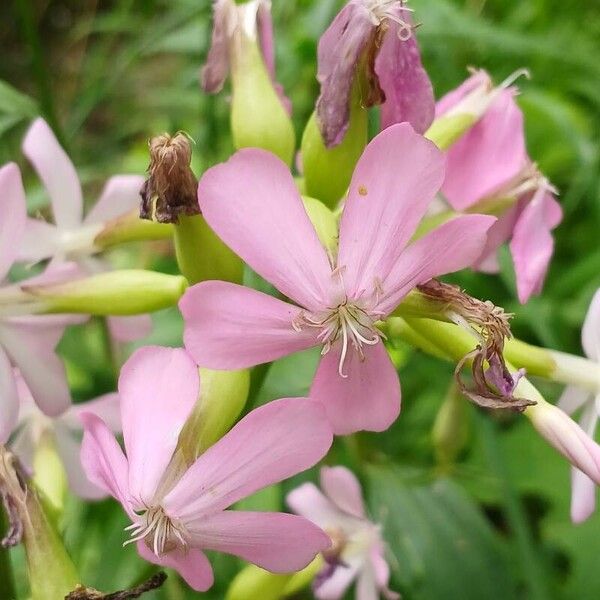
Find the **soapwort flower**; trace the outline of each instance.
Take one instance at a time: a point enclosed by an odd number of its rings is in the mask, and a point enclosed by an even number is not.
[[[384,555],[385,546],[381,534],[380,526],[370,521],[367,517],[359,481],[351,471],[344,467],[322,467],[320,475],[321,491],[313,483],[305,483],[288,494],[287,503],[294,512],[310,520],[323,529],[332,539],[332,546],[322,554],[326,564],[313,583],[314,595],[320,600],[340,600],[353,581],[356,581],[356,598],[360,600],[375,599],[381,594],[387,600],[399,599],[399,595],[388,588],[390,570]]]
[[[233,554],[274,572],[291,572],[305,567],[316,554],[329,546],[329,539],[318,527],[298,516],[280,513],[234,511],[226,509],[242,498],[310,467],[326,454],[332,442],[332,434],[322,407],[317,402],[301,398],[277,400],[252,411],[217,442],[190,464],[186,462],[178,445],[179,435],[199,396],[199,379],[196,365],[183,349],[147,347],[137,351],[123,367],[119,380],[119,390],[125,454],[105,423],[92,413],[82,415],[85,429],[81,455],[83,466],[90,480],[119,501],[133,523],[127,528],[130,538],[126,543],[136,543],[140,555],[150,562],[175,568],[193,589],[203,592],[213,584],[212,567],[202,550],[207,549]]]
[[[216,369],[238,369],[270,361],[299,350],[321,345],[323,357],[319,365],[310,395],[323,401],[336,434],[345,434],[362,429],[381,431],[388,428],[400,411],[400,388],[397,374],[385,349],[377,322],[391,313],[412,288],[436,276],[465,268],[480,254],[494,217],[478,215],[462,216],[448,222],[409,245],[409,241],[445,176],[443,153],[406,123],[387,128],[370,143],[357,164],[341,218],[338,257],[331,263],[307,215],[293,179],[285,165],[274,156],[256,149],[241,150],[228,161],[207,171],[199,184],[198,194],[202,213],[213,230],[249,265],[295,304],[234,284],[212,281],[201,283],[188,289],[179,304],[185,320],[184,344],[200,366]]]

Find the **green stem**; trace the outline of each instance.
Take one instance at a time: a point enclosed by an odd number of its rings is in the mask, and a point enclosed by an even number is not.
[[[523,567],[522,571],[528,591],[525,596],[533,600],[544,600],[551,597],[547,584],[547,574],[542,564],[538,559],[538,554],[530,527],[520,499],[512,485],[499,444],[498,435],[495,422],[485,415],[478,414],[479,426],[484,449],[490,469],[497,479],[504,502],[504,512],[509,526],[513,533],[519,558],[519,562]]]
[[[16,593],[11,565],[9,550],[0,546],[0,598],[8,600],[13,600],[17,598]],[[0,537],[4,536],[7,526],[7,520],[4,513],[4,509],[0,505]]]

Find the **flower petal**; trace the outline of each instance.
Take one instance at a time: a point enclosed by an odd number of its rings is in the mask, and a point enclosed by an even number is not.
[[[373,570],[369,566],[365,565],[357,579],[356,592],[356,600],[379,600],[380,596],[378,587]]]
[[[311,389],[310,396],[322,402],[335,435],[346,435],[360,430],[377,431],[385,431],[399,415],[401,394],[398,376],[382,342],[371,346],[363,347],[364,360],[352,349],[348,354],[344,367],[346,377],[341,377],[338,373],[341,351],[338,343],[321,359]]]
[[[84,433],[81,448],[81,462],[85,473],[89,481],[117,499],[131,518],[136,517],[131,504],[128,486],[128,474],[129,468],[127,460],[113,434],[102,420],[92,413],[82,413],[81,418],[84,428]]]
[[[376,309],[387,315],[393,310],[410,290],[434,277],[457,271],[470,266],[480,257],[487,240],[487,233],[496,221],[495,217],[484,215],[465,215],[450,220],[408,246],[393,267],[381,286],[383,291]]]
[[[442,182],[444,174],[444,157],[434,144],[416,133],[408,123],[390,126],[370,142],[360,159],[354,173],[341,219],[338,264],[343,276],[346,291],[349,296],[359,296],[366,289],[370,290],[385,279],[395,264]]]
[[[365,508],[360,483],[354,474],[348,468],[341,466],[335,467],[322,467],[320,474],[320,479],[321,487],[327,496],[341,509],[347,513],[359,518],[365,518]]]
[[[201,71],[200,76],[201,86],[204,92],[213,94],[219,92],[222,88],[229,71],[229,31],[232,25],[232,19],[236,19],[234,0],[216,0],[213,4],[213,25],[211,41],[206,62]]]
[[[185,350],[150,346],[137,350],[122,367],[118,387],[121,404],[123,435],[129,466],[129,488],[132,497],[150,505],[175,450],[180,432],[199,396],[199,374],[196,366]]]
[[[331,283],[331,270],[326,253],[307,214],[293,179],[286,165],[274,155],[260,149],[242,149],[225,163],[209,169],[200,180],[198,191],[199,202],[204,217],[221,239],[259,274],[273,284],[285,295],[304,307],[315,309],[322,307]]]
[[[26,219],[26,200],[20,173],[18,166],[14,163],[10,163],[0,168],[0,281],[5,277],[17,256],[24,234]]]
[[[193,545],[238,556],[263,568],[275,573],[287,573],[297,571],[307,566],[319,552],[330,546],[330,538],[318,527],[303,517],[282,513],[233,511],[222,511],[210,516],[186,522],[186,529],[190,533]]]
[[[446,175],[442,189],[443,194],[455,210],[464,210],[486,197],[518,175],[528,162],[526,150],[522,112],[514,100],[516,89],[506,89],[501,92],[479,121],[447,151]]]
[[[557,403],[557,407],[559,408],[567,414],[571,416],[580,408],[583,406],[586,401],[590,399],[590,392],[573,385],[566,386],[562,394]]]
[[[441,117],[458,104],[466,96],[480,87],[490,89],[494,86],[493,85],[490,76],[486,71],[480,69],[476,71],[459,86],[446,94],[436,103],[436,117]]]
[[[212,567],[207,557],[201,550],[194,548],[187,549],[179,547],[159,557],[154,554],[143,541],[137,542],[137,549],[141,557],[147,561],[165,567],[175,569],[192,589],[199,592],[207,591],[213,584],[214,578]]]
[[[14,365],[18,367],[38,407],[47,415],[52,417],[61,414],[72,404],[64,366],[55,349],[64,332],[65,325],[64,321],[53,317],[38,316],[4,319],[0,324],[0,343],[10,358]]]
[[[414,30],[409,39],[401,39],[399,35],[399,25],[391,20],[375,62],[375,69],[381,87],[385,94],[385,101],[381,107],[381,128],[384,129],[396,123],[409,122],[417,133],[424,133],[432,123],[435,113],[435,102],[433,88],[429,77],[422,64],[419,47]],[[400,18],[408,24],[411,23],[410,12],[400,8]]]
[[[344,595],[348,588],[357,576],[363,564],[360,556],[355,555],[348,560],[344,560],[344,563],[337,566],[331,575],[316,585],[313,591],[315,596],[318,600],[340,600]]]
[[[110,178],[106,183],[100,197],[96,203],[86,216],[84,220],[84,224],[95,224],[104,223],[118,217],[139,207],[141,199],[140,194],[140,190],[144,182],[144,177],[136,175],[118,175]]]
[[[74,404],[60,417],[60,422],[73,431],[77,431],[81,429],[81,421],[80,417],[83,412],[92,413],[101,418],[113,433],[121,433],[122,431],[120,408],[121,408],[119,396],[116,392],[108,393],[86,402]]]
[[[325,455],[332,443],[332,433],[321,405],[304,398],[292,398],[273,401],[252,411],[215,444],[196,460],[164,500],[163,505],[169,514],[176,516],[184,522],[228,507],[237,501],[267,486],[287,478],[312,466]]]
[[[45,259],[54,257],[59,254],[61,250],[60,237],[60,231],[54,224],[38,219],[28,218],[26,222],[22,243],[20,246],[17,258],[21,261],[31,263],[36,263]]]
[[[290,492],[286,498],[286,502],[293,512],[308,519],[323,529],[327,529],[338,526],[341,521],[347,516],[341,510],[312,483],[308,482],[301,485]]]
[[[19,413],[19,398],[13,368],[8,357],[0,346],[0,444],[5,444],[8,440],[17,424]]]
[[[585,354],[590,358],[596,361],[600,361],[600,289],[594,295],[587,312],[582,329],[582,343]]]
[[[81,224],[83,212],[83,200],[80,182],[73,164],[59,143],[48,124],[41,118],[37,118],[30,127],[23,141],[22,148],[24,154],[32,164],[43,183],[50,197],[55,223],[60,229],[75,229]]]
[[[111,335],[115,341],[124,343],[131,342],[147,337],[152,332],[153,324],[151,316],[147,314],[122,317],[108,317],[107,322]]]
[[[312,347],[316,344],[315,334],[309,330],[297,331],[291,325],[301,312],[297,307],[257,291],[227,282],[207,281],[193,286],[186,291],[178,305],[185,320],[184,341],[186,348],[200,366],[216,369],[239,369],[274,360],[294,352]]]

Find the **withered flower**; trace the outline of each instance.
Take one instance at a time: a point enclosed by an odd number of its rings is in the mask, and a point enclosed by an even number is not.
[[[142,199],[140,210],[140,218],[146,219],[163,223],[178,223],[180,215],[190,216],[200,214],[197,196],[197,180],[190,166],[192,153],[189,137],[181,131],[172,136],[166,133],[155,137],[149,141],[150,163],[148,170],[149,175],[140,192]]]

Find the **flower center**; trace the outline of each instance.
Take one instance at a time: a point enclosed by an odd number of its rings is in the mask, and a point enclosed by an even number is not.
[[[404,0],[365,0],[365,6],[369,12],[373,25],[377,27],[381,26],[386,20],[390,20],[398,24],[398,29],[397,33],[398,37],[401,41],[406,41],[411,38],[413,26],[401,17],[404,11],[412,11],[405,6]]]
[[[313,314],[302,311],[292,323],[295,330],[300,331],[305,327],[315,328],[320,330],[317,337],[323,345],[321,354],[324,355],[328,353],[335,342],[340,340],[342,345],[338,370],[341,377],[347,377],[343,370],[348,351],[349,344],[358,352],[360,360],[364,360],[363,345],[375,345],[385,335],[375,327],[374,320],[369,312],[355,304],[348,303],[347,300],[335,308],[323,313]]]
[[[125,528],[131,537],[123,545],[123,546],[143,540],[151,548],[156,556],[160,556],[180,545],[186,547],[187,545],[185,529],[166,515],[162,507],[158,506],[146,510],[141,513],[137,522]]]

